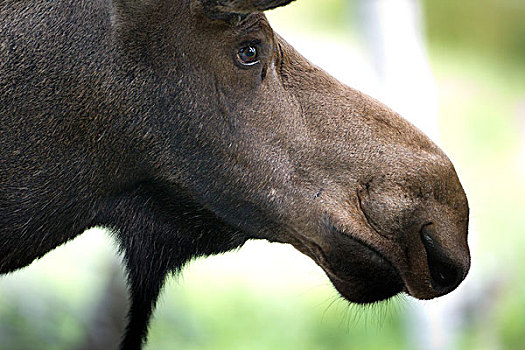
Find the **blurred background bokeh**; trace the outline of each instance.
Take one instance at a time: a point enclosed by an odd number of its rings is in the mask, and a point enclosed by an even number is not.
[[[453,160],[468,196],[471,209],[470,241],[473,258],[471,273],[458,290],[443,298],[422,302],[402,295],[386,303],[364,307],[352,306],[340,299],[319,267],[289,246],[252,241],[238,251],[189,263],[183,275],[171,279],[164,291],[152,324],[147,349],[497,349],[525,349],[525,0],[297,0],[287,7],[271,11],[267,14],[275,30],[309,59],[347,84],[382,100],[404,115],[436,140]],[[114,242],[104,230],[93,229],[22,270],[0,278],[0,349],[104,349],[121,335],[126,309],[126,292]]]

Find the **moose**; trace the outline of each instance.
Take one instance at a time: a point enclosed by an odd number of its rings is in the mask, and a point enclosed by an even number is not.
[[[130,304],[127,329],[121,343],[121,349],[140,349],[146,340],[148,323],[166,277],[179,271],[189,259],[234,250],[251,238],[290,244],[316,262],[325,272],[340,295],[352,303],[374,303],[404,292],[418,299],[430,299],[451,292],[463,281],[471,264],[467,239],[469,209],[466,197],[451,161],[428,137],[383,104],[344,85],[305,59],[270,27],[263,11],[288,4],[293,0],[71,0],[29,1],[1,0],[0,9],[0,273],[5,274],[21,268],[94,226],[107,227],[119,243],[128,277]]]

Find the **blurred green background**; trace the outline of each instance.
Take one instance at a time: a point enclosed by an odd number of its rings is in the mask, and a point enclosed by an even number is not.
[[[525,349],[525,206],[525,0],[426,0],[419,3],[424,38],[439,102],[439,131],[441,144],[454,163],[468,195],[471,208],[470,244],[473,248],[473,270],[457,296],[428,302],[416,302],[407,297],[399,297],[386,303],[365,307],[352,306],[339,299],[320,269],[290,247],[260,242],[251,243],[238,252],[192,262],[181,276],[171,279],[163,294],[152,324],[147,349]],[[0,279],[0,349],[87,349],[96,347],[97,338],[110,338],[121,331],[125,294],[113,241],[102,230],[90,230],[79,238],[56,250],[27,268]],[[327,61],[352,60],[352,53],[366,58],[359,7],[356,1],[330,0],[298,0],[288,6],[267,13],[274,27],[283,37],[306,43]],[[431,341],[436,337],[446,337],[445,341]]]

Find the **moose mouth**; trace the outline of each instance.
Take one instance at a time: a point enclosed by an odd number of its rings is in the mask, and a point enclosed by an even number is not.
[[[386,300],[404,291],[405,285],[399,272],[389,260],[375,249],[367,244],[334,228],[330,230],[327,238],[329,242],[328,247],[323,249],[313,242],[307,243],[308,249],[298,249],[310,257],[323,269],[338,292],[342,297],[353,303],[366,304]]]
[[[329,255],[330,268],[325,270],[332,283],[338,292],[346,299],[352,302],[366,304],[380,301],[388,299],[396,295],[405,289],[405,285],[398,271],[391,262],[376,250],[363,242],[340,232],[335,234],[339,237],[337,239],[338,243]]]

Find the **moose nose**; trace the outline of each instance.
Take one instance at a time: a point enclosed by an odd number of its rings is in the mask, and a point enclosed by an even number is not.
[[[432,286],[437,293],[441,294],[445,294],[455,289],[465,277],[468,267],[461,264],[448,257],[444,250],[436,240],[432,237],[430,228],[432,224],[428,224],[423,226],[420,232],[424,248],[426,252],[428,265],[432,282]]]

